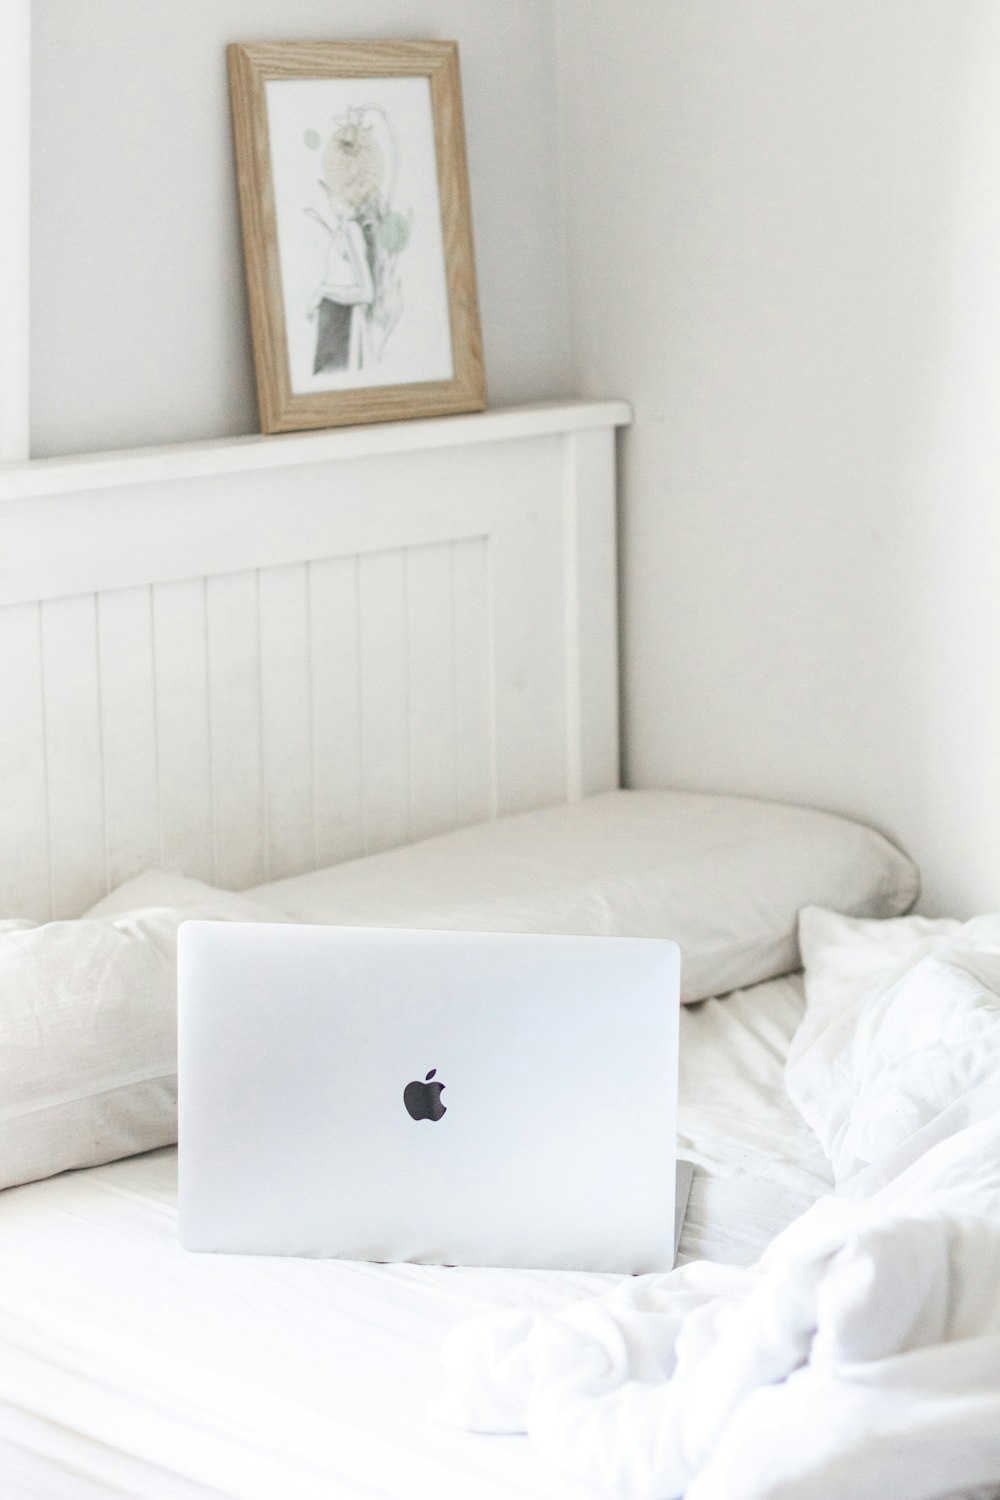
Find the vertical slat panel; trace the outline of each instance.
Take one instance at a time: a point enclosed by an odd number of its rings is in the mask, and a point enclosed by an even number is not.
[[[407,642],[409,673],[409,732],[410,832],[415,839],[455,826],[456,721],[455,710],[453,575],[451,543],[411,549],[406,555],[408,619]]]
[[[264,570],[259,581],[261,692],[266,823],[267,872],[270,880],[300,872],[315,865],[312,781],[312,744],[310,687],[308,575],[305,564]]]
[[[363,555],[359,561],[359,603],[362,710],[361,741],[364,770],[364,815],[366,851],[374,851],[407,842],[410,835],[409,785],[409,699],[407,679],[407,608],[404,552],[396,550]]]
[[[22,604],[0,609],[0,690],[4,709],[0,719],[0,918],[25,917],[44,920],[50,916],[51,897],[49,871],[46,755],[40,629],[40,605]]]
[[[513,512],[492,534],[489,545],[491,630],[495,701],[494,712],[498,809],[501,815],[557,803],[566,799],[568,779],[566,709],[566,631],[563,516],[549,501],[549,491],[540,481],[550,477],[539,471],[537,496],[527,498],[522,514]]]
[[[215,876],[212,840],[212,795],[204,579],[156,585],[153,592],[153,620],[157,723],[161,866],[212,882]]]
[[[257,577],[252,571],[219,576],[208,580],[206,598],[212,797],[214,816],[213,838],[216,881],[225,888],[241,889],[266,880],[263,789]]]
[[[53,910],[56,916],[77,916],[107,892],[108,880],[95,595],[50,601],[42,605],[42,647],[52,870]]]
[[[75,496],[56,498],[38,522],[18,501],[7,518],[31,543],[43,605],[25,599],[22,566],[5,578],[10,604],[0,614],[0,668],[5,714],[0,719],[0,895],[6,890],[6,911],[40,915],[78,911],[114,883],[150,862],[237,887],[398,844],[436,830],[598,789],[616,781],[612,437],[607,433],[510,437],[490,447],[373,457],[361,469],[347,463],[333,510],[325,471],[285,472],[278,492],[263,472],[220,492],[214,521],[201,532],[187,515],[192,493],[178,479],[166,510],[159,488],[138,531],[130,491],[110,572],[107,547],[88,553],[91,576],[66,571],[66,548],[52,544],[74,515]],[[177,583],[179,558],[195,577]]]
[[[323,867],[364,853],[363,798],[364,779],[361,755],[358,590],[359,559],[350,557],[311,563],[309,586],[313,723],[314,811],[317,863]]]
[[[452,591],[455,698],[455,819],[458,826],[497,816],[492,652],[488,563],[488,541],[484,538],[473,538],[452,543]]]
[[[103,752],[108,878],[112,888],[145,869],[156,867],[160,858],[157,771],[156,716],[154,690],[151,593],[146,587],[105,592],[97,596],[98,658]]]

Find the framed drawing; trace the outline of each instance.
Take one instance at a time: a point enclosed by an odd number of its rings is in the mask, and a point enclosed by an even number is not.
[[[483,409],[485,392],[457,50],[453,42],[232,44],[227,50],[261,427],[268,433]]]

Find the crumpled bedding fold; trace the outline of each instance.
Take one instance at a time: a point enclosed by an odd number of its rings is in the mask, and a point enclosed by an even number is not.
[[[775,1500],[808,1495],[809,1500],[921,1500],[1000,1482],[1000,1084],[990,1083],[952,1112],[950,1126],[935,1121],[921,1154],[915,1141],[854,1182],[851,1196],[822,1199],[773,1241],[756,1265],[743,1269],[698,1262],[667,1273],[640,1277],[551,1315],[508,1309],[457,1326],[444,1344],[448,1389],[435,1415],[476,1432],[526,1433],[551,1463],[594,1481],[605,1493],[626,1500]]]

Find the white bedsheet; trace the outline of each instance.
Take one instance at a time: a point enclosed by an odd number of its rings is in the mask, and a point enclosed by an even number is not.
[[[681,1264],[700,1258],[728,1264],[751,1264],[774,1236],[832,1186],[832,1172],[815,1136],[788,1099],[783,1082],[783,1060],[802,1015],[804,1003],[801,975],[792,975],[681,1009],[678,1152],[697,1165],[678,1258]]]
[[[459,1320],[490,1308],[530,1305],[547,1311],[606,1291],[622,1278],[582,1274],[400,1266],[184,1254],[175,1243],[175,1152],[163,1151],[9,1190],[0,1196],[0,1487],[4,1500],[107,1500],[337,1500],[341,1497],[404,1496],[410,1500],[497,1500],[533,1496],[556,1500],[594,1493],[584,1482],[561,1477],[520,1438],[485,1440],[427,1420],[427,1408],[444,1383],[438,1354],[444,1334]],[[698,1164],[681,1257],[749,1263],[769,1239],[830,1184],[814,1139],[784,1098],[780,1069],[802,1005],[800,980],[787,978],[687,1010],[682,1021],[681,1151]]]

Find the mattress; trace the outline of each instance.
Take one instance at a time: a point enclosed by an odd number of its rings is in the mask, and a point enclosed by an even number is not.
[[[0,1487],[4,1500],[108,1500],[335,1500],[382,1496],[415,1500],[489,1500],[593,1494],[549,1470],[521,1437],[475,1437],[435,1424],[425,1414],[439,1382],[437,1351],[448,1328],[476,1311],[512,1304],[548,1308],[605,1290],[617,1278],[597,1274],[427,1267],[185,1254],[176,1243],[176,1153],[172,1148],[9,1190],[0,1196]],[[695,1176],[680,1257],[745,1263],[831,1183],[825,1159],[783,1092],[782,1061],[802,1010],[801,981],[795,975],[690,1007],[681,1017],[680,1153],[695,1162]]]

